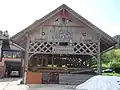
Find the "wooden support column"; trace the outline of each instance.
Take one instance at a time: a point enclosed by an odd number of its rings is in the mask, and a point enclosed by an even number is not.
[[[43,68],[43,54],[41,57],[41,65]]]
[[[23,55],[24,57],[24,52],[22,50],[21,55],[21,71],[20,76],[24,76],[23,75],[25,71],[25,70],[24,67],[25,69],[24,64],[26,62],[23,61],[24,59]]]
[[[100,55],[101,57],[100,52],[100,38],[98,44],[98,48],[97,61],[97,70],[99,75],[103,74],[100,72],[102,71],[101,60]]]
[[[29,54],[29,36],[27,32],[26,37],[26,41],[27,39],[26,44],[26,49],[25,56],[25,60],[24,67],[25,65],[24,69],[25,67],[24,80],[24,84],[26,84],[27,75],[28,67]]]
[[[52,68],[54,64],[54,60],[53,57],[54,59],[53,55],[52,53]]]

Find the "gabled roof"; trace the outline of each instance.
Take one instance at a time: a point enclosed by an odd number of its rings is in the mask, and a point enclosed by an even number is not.
[[[103,50],[107,49],[112,46],[116,44],[115,40],[110,36],[94,25],[83,17],[74,11],[70,8],[64,4],[62,5],[53,11],[48,14],[42,18],[36,21],[32,24],[26,28],[15,35],[10,39],[14,39],[12,40],[17,41],[21,38],[25,37],[25,34],[30,31],[33,30],[34,30],[34,28],[41,24],[52,17],[53,16],[60,11],[64,9],[67,11],[79,20],[84,24],[86,25],[93,30],[101,35],[101,43],[100,41],[101,45],[101,51],[105,51]]]
[[[2,48],[2,50],[8,50],[21,51],[25,51],[25,49],[20,46],[13,41],[9,39],[4,39],[1,44]]]
[[[25,49],[20,46],[10,39],[8,39],[10,38],[1,32],[3,31],[0,31],[0,42],[1,40],[0,44],[0,48],[1,46],[3,50],[4,49],[8,50],[8,49],[12,50],[25,51]],[[4,45],[4,46],[1,45],[5,44]]]
[[[10,40],[9,44],[10,42],[10,49],[12,50],[25,51],[25,49],[19,45],[14,42],[15,41]]]

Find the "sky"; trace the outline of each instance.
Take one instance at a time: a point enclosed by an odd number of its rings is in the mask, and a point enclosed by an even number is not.
[[[8,30],[9,33],[11,37],[12,36],[29,26],[31,24],[36,20],[37,20],[41,18],[58,7],[63,4],[65,4],[81,15],[95,25],[101,29],[108,34],[112,36],[119,35],[120,33],[120,0],[0,0],[0,30],[4,31],[7,30]]]

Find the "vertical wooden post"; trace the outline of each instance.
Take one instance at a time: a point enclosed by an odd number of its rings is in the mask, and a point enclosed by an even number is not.
[[[48,55],[46,55],[45,60],[45,66],[48,67]]]
[[[101,57],[100,52],[100,38],[99,36],[98,48],[97,61],[97,70],[99,75],[103,74],[101,72],[102,69],[101,68],[101,62],[100,55]]]
[[[41,57],[41,66],[43,67],[44,66],[43,63],[43,54]]]
[[[52,53],[52,55],[52,68],[54,64],[53,55]]]
[[[25,85],[27,81],[25,80],[27,80],[27,76],[28,66],[29,52],[29,36],[27,32],[26,37],[26,41],[27,39],[26,43],[26,47],[25,56],[25,60],[24,67],[25,65],[24,69],[25,67],[24,79],[24,83]]]
[[[22,76],[24,72],[23,67],[24,67],[23,64],[24,62],[23,59],[24,61],[23,56],[23,50],[21,53],[21,69],[20,76]]]

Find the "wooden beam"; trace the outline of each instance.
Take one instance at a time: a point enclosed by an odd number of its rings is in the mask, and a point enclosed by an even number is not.
[[[68,27],[81,28],[85,28],[82,24],[81,26],[79,25],[73,26],[67,25],[69,26],[58,25],[48,24],[50,25],[45,25],[42,27],[64,27],[68,28]]]

